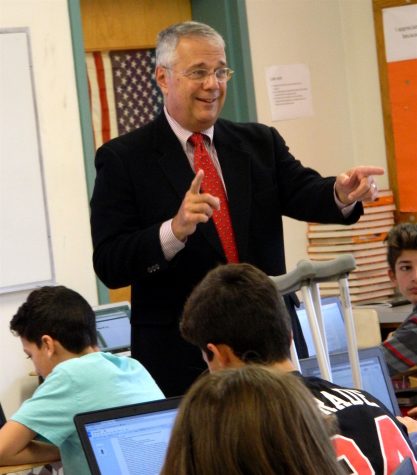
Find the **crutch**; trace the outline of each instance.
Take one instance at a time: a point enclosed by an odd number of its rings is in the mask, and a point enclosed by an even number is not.
[[[293,291],[301,290],[317,355],[317,359],[321,375],[324,379],[332,381],[331,370],[328,351],[327,341],[321,309],[320,296],[318,283],[338,280],[341,296],[348,347],[349,359],[351,364],[354,386],[362,388],[354,326],[347,279],[348,273],[355,268],[355,262],[353,256],[349,254],[339,255],[336,259],[323,262],[317,262],[309,260],[303,260],[299,262],[294,270],[284,275],[271,277],[280,293],[284,295]],[[297,352],[293,343],[291,349],[291,357],[296,367],[300,370]]]
[[[314,286],[316,294],[316,306],[320,307],[320,297],[318,284],[322,282],[337,281],[339,286],[339,291],[341,300],[348,347],[349,360],[351,365],[353,382],[356,388],[362,388],[362,384],[356,336],[348,283],[348,275],[355,267],[355,260],[352,254],[344,254],[333,260],[320,262],[316,261],[312,262],[315,271]]]

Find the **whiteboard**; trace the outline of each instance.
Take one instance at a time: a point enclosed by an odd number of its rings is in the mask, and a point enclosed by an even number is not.
[[[14,28],[12,29],[0,29],[0,293],[28,289],[54,282],[54,271],[44,184],[41,152],[32,69],[28,28]]]

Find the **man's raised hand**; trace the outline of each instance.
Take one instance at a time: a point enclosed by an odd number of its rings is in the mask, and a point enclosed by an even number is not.
[[[198,223],[206,223],[212,216],[214,210],[219,210],[220,206],[219,198],[207,193],[200,193],[201,186],[204,176],[203,170],[199,170],[192,181],[190,187],[185,195],[177,214],[172,221],[172,230],[177,239],[184,242],[188,236],[194,233]]]

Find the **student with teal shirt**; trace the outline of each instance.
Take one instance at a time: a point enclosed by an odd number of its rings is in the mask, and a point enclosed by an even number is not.
[[[136,360],[97,351],[97,341],[94,312],[84,298],[76,292],[62,286],[41,288],[32,292],[11,321],[10,326],[13,333],[20,337],[24,351],[33,362],[37,373],[45,379],[32,396],[18,410],[0,431],[0,465],[5,465],[52,461],[61,458],[66,475],[86,475],[90,474],[73,421],[74,415],[81,412],[165,398],[163,394],[145,368]]]

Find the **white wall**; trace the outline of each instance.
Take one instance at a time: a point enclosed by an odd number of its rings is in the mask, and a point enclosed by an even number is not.
[[[375,42],[371,0],[246,0],[258,121],[275,127],[283,136],[295,157],[324,175],[335,175],[357,165],[366,164],[386,167],[386,161]],[[302,63],[308,65],[311,74],[314,117],[272,122],[266,86],[265,68],[272,65],[291,64]],[[292,269],[299,260],[306,257],[306,224],[285,218],[285,245],[288,269]],[[388,187],[388,180],[386,176],[377,179],[379,187]]]
[[[0,28],[30,27],[33,67],[40,131],[51,233],[57,283],[70,287],[82,294],[93,306],[98,303],[95,277],[92,265],[92,248],[90,236],[88,202],[85,177],[77,96],[76,91],[67,0],[0,0]],[[23,399],[29,396],[36,384],[36,378],[27,376],[32,367],[21,350],[19,339],[11,335],[8,325],[17,308],[25,299],[28,292],[18,292],[0,296],[0,399],[8,416],[18,407]]]

